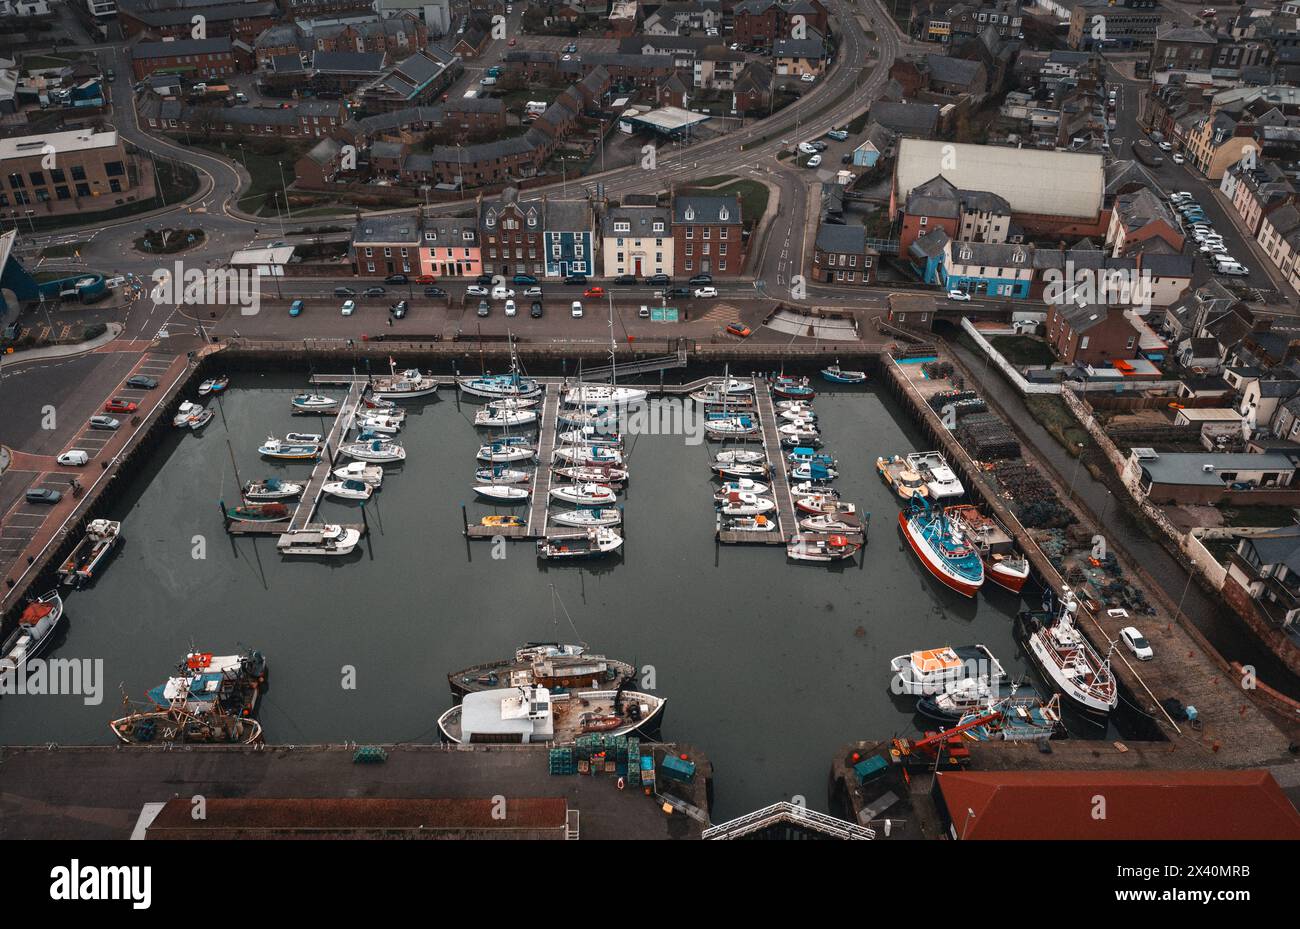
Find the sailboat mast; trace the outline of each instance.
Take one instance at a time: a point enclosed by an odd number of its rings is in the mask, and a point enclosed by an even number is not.
[[[613,319],[613,303],[612,292],[608,293],[609,311],[608,325],[610,338],[611,362],[611,387],[616,386],[617,382],[616,365],[616,345],[614,336]]]
[[[233,452],[233,448],[229,439],[226,442],[233,469],[236,482],[237,491],[240,496],[241,502],[247,502],[244,493],[244,486],[239,476],[237,466]]]

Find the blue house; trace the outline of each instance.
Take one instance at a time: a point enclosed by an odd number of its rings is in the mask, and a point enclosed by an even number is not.
[[[544,200],[544,231],[543,236],[546,277],[562,277],[572,274],[595,275],[596,269],[595,217],[590,202],[586,200]]]

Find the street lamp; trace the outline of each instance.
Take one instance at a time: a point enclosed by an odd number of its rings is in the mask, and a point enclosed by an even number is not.
[[[284,178],[283,165],[281,161],[277,161],[281,178],[285,199],[285,212],[289,219],[292,219],[291,209],[289,203],[287,193],[287,185]]]

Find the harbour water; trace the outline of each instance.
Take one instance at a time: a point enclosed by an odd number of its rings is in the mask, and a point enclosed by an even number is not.
[[[241,375],[220,402],[218,415],[199,435],[176,431],[108,516],[123,521],[125,541],[95,585],[67,596],[68,627],[49,657],[103,659],[105,692],[100,706],[76,696],[12,696],[0,701],[0,744],[108,744],[108,719],[121,714],[123,694],[138,702],[189,649],[229,653],[242,646],[261,649],[271,662],[269,687],[259,714],[270,743],[437,741],[436,719],[451,703],[445,675],[454,669],[505,656],[528,640],[585,641],[591,649],[652,669],[654,688],[668,700],[662,734],[706,749],[715,767],[715,822],[793,795],[824,809],[827,769],[834,751],[849,740],[917,732],[913,706],[889,695],[888,661],[917,647],[986,643],[1014,677],[1027,667],[1011,633],[1017,601],[1004,591],[988,590],[971,602],[937,586],[905,548],[896,524],[897,503],[874,472],[877,455],[914,450],[921,441],[892,399],[874,387],[829,389],[815,403],[829,451],[841,461],[837,490],[873,517],[868,546],[854,563],[832,567],[787,563],[781,546],[716,546],[708,448],[674,435],[644,435],[629,439],[624,554],[615,561],[557,565],[538,562],[531,542],[505,543],[505,558],[494,558],[493,543],[462,539],[461,505],[475,518],[493,510],[473,499],[474,454],[484,435],[471,424],[475,405],[457,403],[447,388],[432,402],[412,405],[400,439],[408,454],[365,510],[369,533],[356,554],[334,561],[280,559],[273,537],[229,539],[223,531],[218,502],[238,498],[227,438],[243,479],[306,476],[307,464],[263,462],[255,449],[267,435],[296,431],[328,432],[328,421],[290,415],[289,399],[303,384],[302,375]],[[356,506],[325,500],[317,519],[361,523]]]

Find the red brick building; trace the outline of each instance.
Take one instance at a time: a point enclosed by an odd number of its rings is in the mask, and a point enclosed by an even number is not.
[[[157,42],[140,42],[131,48],[132,66],[136,81],[140,80],[157,71],[179,74],[196,81],[233,75],[241,70],[231,38],[224,37],[199,40],[191,39]]]
[[[1109,307],[1096,304],[1048,303],[1047,337],[1053,351],[1062,362],[1069,364],[1110,365],[1113,361],[1133,358],[1137,347],[1138,332],[1122,307]]]
[[[740,203],[736,196],[683,195],[674,197],[672,207],[673,237],[675,253],[674,269],[687,277],[702,273],[726,276],[741,274],[744,268],[746,249]]]
[[[734,41],[743,46],[758,46],[770,48],[777,38],[793,38],[792,29],[796,16],[802,16],[805,28],[822,35],[827,34],[828,10],[817,0],[791,0],[783,3],[776,0],[743,0],[734,7]]]

